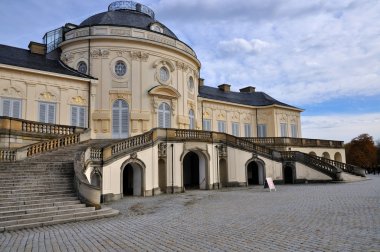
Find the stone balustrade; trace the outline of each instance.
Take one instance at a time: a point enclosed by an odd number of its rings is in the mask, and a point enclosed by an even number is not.
[[[246,139],[246,140],[256,144],[264,145],[268,146],[291,147],[318,147],[339,148],[344,148],[344,142],[342,141],[327,140],[315,139],[300,138],[280,137],[266,137],[264,138],[243,138]]]
[[[9,162],[15,161],[16,157],[16,150],[12,149],[0,149],[0,161]]]
[[[45,152],[50,151],[66,146],[72,145],[78,143],[79,143],[80,138],[80,134],[74,134],[68,136],[51,140],[45,141],[30,145],[26,147],[27,153],[27,157],[33,156]]]

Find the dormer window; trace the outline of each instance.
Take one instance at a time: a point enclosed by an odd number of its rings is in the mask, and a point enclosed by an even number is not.
[[[155,23],[151,25],[150,28],[151,30],[156,32],[163,33],[163,30],[161,26]]]
[[[88,73],[87,72],[87,65],[84,61],[80,61],[77,66],[78,71],[84,74]]]

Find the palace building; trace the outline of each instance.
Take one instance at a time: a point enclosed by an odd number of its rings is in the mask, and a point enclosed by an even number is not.
[[[116,200],[128,195],[147,196],[163,193],[182,192],[189,189],[214,189],[230,186],[262,185],[267,177],[271,177],[275,183],[300,183],[322,181],[343,180],[363,174],[361,169],[345,164],[344,142],[338,141],[302,138],[301,115],[302,109],[281,102],[262,91],[250,86],[243,88],[238,92],[232,91],[229,84],[220,83],[207,87],[200,75],[201,65],[194,50],[157,19],[153,10],[141,4],[130,1],[117,1],[109,5],[107,10],[89,17],[78,24],[67,23],[52,31],[47,32],[43,38],[43,43],[30,42],[28,50],[0,44],[0,158],[1,162],[15,163],[76,147],[79,155],[67,157],[75,163],[75,174],[83,183],[77,189],[81,199],[98,204],[102,200]]]

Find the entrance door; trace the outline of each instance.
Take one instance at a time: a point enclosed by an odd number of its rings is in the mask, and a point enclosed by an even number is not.
[[[204,181],[200,181],[199,163],[199,159],[197,154],[193,152],[188,152],[184,158],[183,167],[183,182],[185,189],[199,189],[200,187],[200,183]]]
[[[259,168],[256,162],[252,161],[254,162],[249,163],[247,169],[247,175],[248,185],[259,185]]]
[[[285,166],[284,171],[284,183],[287,184],[292,184],[294,183],[293,174],[293,168],[290,166]]]
[[[134,195],[133,186],[133,168],[131,164],[129,164],[124,168],[123,175],[123,195],[126,196],[130,196]]]
[[[128,163],[130,164],[126,165],[123,171],[123,195],[126,196],[142,196],[143,190],[143,170],[140,165],[139,165],[135,163]]]
[[[113,103],[112,114],[112,137],[115,138],[126,138],[128,137],[129,127],[129,107],[127,102],[121,99],[118,100],[117,100]]]

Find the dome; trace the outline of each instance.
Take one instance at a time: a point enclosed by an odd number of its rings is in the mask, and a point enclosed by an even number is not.
[[[161,23],[155,20],[154,16],[154,12],[149,8],[141,4],[130,1],[118,1],[109,5],[108,11],[96,14],[90,17],[85,20],[79,25],[80,27],[101,25],[122,26],[132,27],[146,30],[159,32],[165,35],[173,38],[178,39],[176,35],[169,29]],[[159,27],[158,29],[155,27]]]

